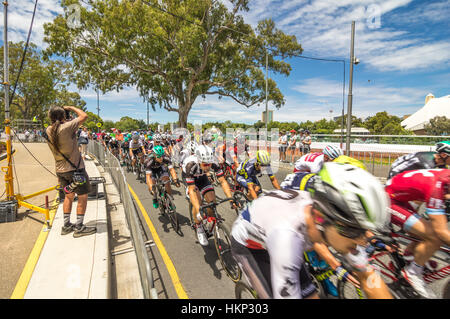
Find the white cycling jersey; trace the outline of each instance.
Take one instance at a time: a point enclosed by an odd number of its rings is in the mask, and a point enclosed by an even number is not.
[[[303,172],[318,173],[321,169],[323,165],[324,161],[324,154],[320,153],[311,153],[304,155],[299,159],[296,162],[294,168],[294,173],[297,172]]]
[[[307,205],[311,205],[312,201],[308,192],[291,190],[274,190],[252,201],[241,213],[233,225],[231,233],[234,239],[240,244],[252,249],[265,249],[270,256],[270,270],[272,282],[272,292],[274,298],[290,298],[297,299],[302,297],[300,285],[299,271],[304,261],[303,256],[304,251],[312,249],[312,245],[307,236],[304,210]]]

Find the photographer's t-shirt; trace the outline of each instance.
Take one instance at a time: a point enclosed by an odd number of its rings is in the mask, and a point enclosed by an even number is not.
[[[79,151],[77,140],[77,132],[80,125],[77,117],[75,119],[64,123],[59,126],[57,135],[58,139],[58,146],[59,152],[54,149],[52,144],[48,144],[54,156],[56,162],[55,164],[57,173],[61,173],[76,170],[69,162],[68,163],[60,153],[62,153],[76,166],[80,163],[78,168],[83,168],[85,167]],[[51,132],[52,126],[49,126],[46,130],[47,134],[51,141]]]

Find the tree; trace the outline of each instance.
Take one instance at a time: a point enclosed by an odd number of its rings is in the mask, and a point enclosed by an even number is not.
[[[396,116],[390,115],[385,111],[383,112],[379,112],[374,116],[367,118],[363,125],[363,126],[369,130],[371,134],[394,135],[405,135],[412,134],[412,132],[405,130],[400,124],[402,120]]]
[[[56,54],[73,59],[73,77],[80,89],[91,85],[100,88],[103,92],[122,89],[126,86],[135,86],[143,98],[149,101],[153,109],[158,105],[166,110],[178,113],[180,127],[186,127],[189,113],[198,97],[210,95],[226,96],[248,108],[265,100],[265,79],[264,72],[266,52],[268,53],[268,63],[272,74],[277,73],[288,76],[292,68],[284,59],[303,53],[302,49],[295,36],[287,35],[275,27],[273,20],[261,20],[254,30],[238,13],[248,11],[248,0],[231,0],[231,10],[221,1],[207,0],[150,0],[146,1],[92,0],[81,1],[87,6],[81,6],[80,0],[67,0],[62,3],[63,7],[76,3],[80,5],[81,28],[68,28],[66,15],[58,15],[52,23],[45,24],[45,39],[49,44],[46,55]],[[268,98],[278,108],[285,104],[284,98],[274,80],[268,79]]]
[[[446,136],[449,135],[450,129],[450,119],[444,116],[437,116],[432,119],[430,119],[429,123],[425,125],[425,129],[428,135],[444,135]]]
[[[11,97],[15,84],[16,88],[14,98],[10,101],[11,119],[26,119],[30,120],[36,117],[44,122],[47,118],[47,111],[52,104],[68,103],[67,105],[73,105],[78,107],[82,107],[86,104],[77,93],[70,92],[66,89],[69,64],[59,60],[50,61],[44,57],[35,44],[30,43],[23,63],[23,67],[19,78],[17,84],[16,81],[23,55],[25,44],[24,42],[13,43],[9,41],[9,50],[10,92]],[[4,100],[2,100],[1,115],[2,122],[4,118]],[[2,74],[4,71],[4,61],[0,58],[0,67]],[[3,57],[4,46],[0,47],[0,53]]]
[[[88,118],[84,124],[89,130],[96,132],[98,131],[97,123],[102,123],[103,125],[103,120],[96,114],[93,113],[89,111],[87,111]]]

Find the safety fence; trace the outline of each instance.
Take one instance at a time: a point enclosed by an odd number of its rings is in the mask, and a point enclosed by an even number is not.
[[[88,152],[95,156],[105,170],[112,178],[114,183],[117,188],[120,195],[120,200],[123,205],[134,248],[136,253],[138,266],[143,290],[144,298],[149,299],[157,299],[157,295],[153,279],[150,262],[143,235],[140,229],[139,214],[131,195],[126,178],[119,161],[99,143],[91,140],[88,145]]]
[[[12,141],[15,142],[19,142],[19,138],[23,143],[41,143],[46,142],[45,138],[43,137],[38,133],[29,133],[31,134],[20,133],[16,132],[15,135],[13,130],[12,133]],[[6,135],[5,133],[1,133],[0,138],[0,140],[5,141],[6,139]]]

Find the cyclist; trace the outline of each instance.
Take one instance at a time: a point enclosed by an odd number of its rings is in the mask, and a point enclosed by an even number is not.
[[[136,157],[139,157],[139,160],[142,161],[142,156],[146,154],[146,152],[143,144],[139,137],[139,133],[135,132],[134,132],[130,143],[129,146],[129,154],[132,161],[132,165],[134,173],[135,175],[136,173],[135,169],[136,167]]]
[[[234,144],[234,146],[226,147],[228,146],[224,143],[223,145],[216,149],[218,156],[217,156],[221,165],[227,165],[231,167],[234,175],[235,175],[237,167],[239,166],[239,163],[237,157],[237,143]]]
[[[116,157],[119,158],[120,150],[120,145],[119,141],[117,141],[115,137],[111,137],[111,138],[108,144],[107,143],[109,151]]]
[[[400,227],[406,232],[410,233],[422,239],[419,244],[407,246],[405,254],[407,259],[412,252],[414,261],[402,270],[402,274],[405,278],[418,293],[426,298],[435,298],[434,293],[426,289],[422,275],[425,263],[430,259],[443,243],[450,246],[450,232],[447,226],[446,206],[445,202],[450,198],[449,194],[450,178],[450,170],[446,169],[423,169],[419,170],[407,171],[396,175],[391,179],[387,181],[385,189],[391,199],[391,222]],[[411,201],[418,201],[426,203],[426,213],[429,218],[429,222],[419,216],[409,202]]]
[[[187,147],[184,148],[180,151],[179,156],[179,162],[182,163],[183,163],[184,160],[191,155],[195,154],[195,151],[198,146],[198,144],[194,141],[192,141],[188,143]]]
[[[177,187],[180,187],[180,183],[179,183],[175,169],[173,167],[171,159],[165,154],[163,147],[158,145],[159,146],[154,147],[152,151],[146,159],[144,163],[146,170],[146,180],[148,187],[149,191],[153,197],[153,206],[157,209],[157,197],[156,191],[154,188],[154,183],[155,177],[159,177],[164,184],[165,185],[166,193],[173,199],[171,186],[168,172],[169,170],[173,181]]]
[[[369,298],[392,298],[388,288],[368,263],[368,258],[363,247],[367,242],[367,230],[376,231],[387,227],[388,217],[387,209],[388,201],[378,180],[366,171],[347,164],[326,163],[314,181],[314,191],[311,195],[307,192],[288,189],[274,190],[256,199],[242,211],[232,227],[231,247],[233,254],[253,288],[257,291],[260,298],[318,298],[316,290],[304,265],[304,250],[310,250],[315,243],[331,247],[344,256],[361,283],[361,287]],[[321,251],[323,259],[331,265],[334,259],[329,252]],[[350,278],[344,268],[338,266],[335,271],[344,278]]]
[[[124,138],[124,140],[121,146],[122,163],[123,162],[125,162],[127,157],[129,153],[129,145],[130,143],[128,135],[125,135]]]
[[[301,158],[296,161],[294,168],[294,172],[303,172],[318,173],[322,167],[324,162],[329,162],[337,158],[343,154],[342,150],[338,147],[333,145],[328,145],[323,149],[322,153],[317,153],[319,152],[305,154]]]
[[[436,152],[418,152],[404,155],[395,160],[390,170],[388,175],[388,179],[389,179],[400,173],[406,171],[422,169],[445,168],[450,165],[450,141],[443,141],[436,144]]]
[[[262,191],[261,185],[256,175],[261,173],[263,166],[269,177],[274,188],[281,189],[275,176],[272,172],[270,165],[270,156],[268,152],[264,150],[258,150],[255,158],[247,160],[241,163],[237,169],[236,181],[248,191],[249,197],[252,200],[256,199]]]
[[[182,166],[182,177],[187,186],[186,193],[192,205],[192,215],[199,242],[202,246],[208,246],[208,240],[204,229],[201,222],[201,217],[199,212],[203,197],[208,203],[214,202],[216,199],[214,188],[211,184],[206,174],[210,169],[214,170],[224,192],[227,198],[231,197],[231,192],[228,184],[224,177],[224,173],[214,161],[212,150],[208,146],[200,145],[195,149],[195,155],[191,155],[184,159]],[[208,215],[212,216],[212,212],[208,210]],[[235,208],[234,203],[231,208]]]

